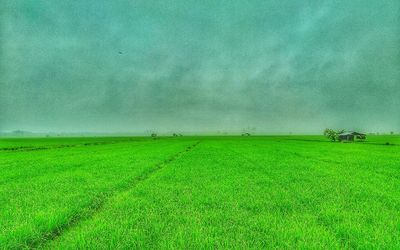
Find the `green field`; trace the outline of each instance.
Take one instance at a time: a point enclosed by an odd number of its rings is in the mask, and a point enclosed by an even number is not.
[[[97,138],[16,138],[0,139],[0,249],[36,248],[84,249],[177,248],[183,249],[226,248],[254,249],[277,248],[362,248],[400,249],[400,136],[370,136],[365,143],[332,143],[320,136],[270,136],[266,137],[188,137],[151,139],[143,137]]]

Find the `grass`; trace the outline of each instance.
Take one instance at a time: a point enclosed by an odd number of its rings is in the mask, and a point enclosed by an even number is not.
[[[151,139],[147,138],[88,138],[0,139],[0,248],[9,249],[28,248],[63,249],[91,248],[95,249],[158,248],[311,248],[328,249],[349,248],[373,248],[400,249],[400,136],[369,136],[365,143],[332,143],[319,136],[272,136],[267,137],[191,137]]]

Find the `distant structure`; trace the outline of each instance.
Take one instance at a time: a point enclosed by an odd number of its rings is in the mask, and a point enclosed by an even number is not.
[[[348,131],[350,132],[345,132],[341,133],[338,135],[339,141],[344,142],[351,142],[355,140],[356,139],[361,140],[365,140],[366,138],[366,134],[361,133],[352,131]]]
[[[22,135],[29,134],[29,132],[21,130],[16,130],[12,131],[12,134],[17,135]]]

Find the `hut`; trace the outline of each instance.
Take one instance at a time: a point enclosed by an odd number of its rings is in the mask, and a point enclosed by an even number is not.
[[[356,132],[350,131],[352,132],[344,132],[338,135],[339,139],[339,141],[344,142],[351,142],[355,140],[355,139],[362,140],[366,139],[366,135],[362,133]]]

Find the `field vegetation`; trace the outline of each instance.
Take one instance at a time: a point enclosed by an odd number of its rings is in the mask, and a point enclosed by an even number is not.
[[[348,143],[332,142],[321,136],[179,137],[160,137],[156,139],[143,137],[43,138],[0,138],[0,248],[7,249],[31,248],[60,249],[92,248],[97,249],[160,248],[252,248],[256,249],[271,248],[354,248],[369,249],[373,248],[400,249],[400,136],[368,136],[366,142]]]

